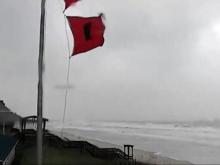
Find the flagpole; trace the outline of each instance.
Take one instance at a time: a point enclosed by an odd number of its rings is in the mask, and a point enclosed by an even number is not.
[[[40,28],[40,35],[39,50],[38,69],[38,74],[39,78],[38,85],[38,89],[37,108],[37,161],[38,165],[42,165],[43,153],[43,128],[42,130],[43,114],[43,65],[44,47],[44,36],[45,28],[44,30],[45,24],[45,6],[46,0],[42,0],[41,3],[41,9]]]

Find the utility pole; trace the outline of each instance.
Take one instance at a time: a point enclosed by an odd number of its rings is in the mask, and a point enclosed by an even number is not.
[[[41,9],[40,28],[40,33],[39,50],[38,69],[38,74],[39,78],[38,85],[38,89],[37,108],[37,161],[38,165],[42,165],[43,159],[43,131],[42,127],[43,117],[43,70],[44,62],[43,64],[44,48],[44,42],[45,24],[45,6],[46,0],[42,0],[41,3]]]

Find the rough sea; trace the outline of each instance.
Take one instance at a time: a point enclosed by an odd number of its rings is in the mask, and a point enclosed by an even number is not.
[[[170,122],[171,123],[147,122],[139,122],[131,121],[133,122],[123,121],[92,121],[88,122],[82,121],[73,121],[65,123],[64,131],[75,136],[98,140],[101,141],[122,146],[124,144],[133,144],[136,149],[140,149],[146,151],[154,152],[157,154],[168,157],[180,160],[186,160],[196,164],[220,164],[220,128],[208,126],[194,126],[190,124]],[[50,129],[60,129],[62,124],[55,121],[49,123]]]

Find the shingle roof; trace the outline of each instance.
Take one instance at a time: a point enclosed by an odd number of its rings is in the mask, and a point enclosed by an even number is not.
[[[8,155],[16,144],[17,140],[13,137],[8,136],[4,136],[0,135],[0,162],[1,160],[4,161],[7,157]]]

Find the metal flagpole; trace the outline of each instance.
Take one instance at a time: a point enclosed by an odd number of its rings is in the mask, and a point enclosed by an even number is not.
[[[42,0],[41,3],[41,9],[40,28],[40,35],[39,50],[38,69],[38,74],[39,78],[38,85],[38,89],[37,108],[37,161],[38,165],[42,165],[43,153],[43,131],[42,127],[43,115],[43,64],[44,46],[44,34],[45,28],[44,30],[45,24],[45,6],[46,0]]]

